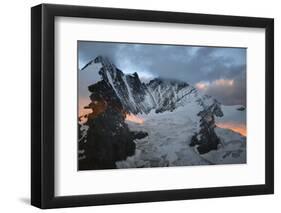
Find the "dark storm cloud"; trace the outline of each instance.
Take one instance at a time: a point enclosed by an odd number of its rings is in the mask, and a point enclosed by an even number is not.
[[[228,48],[206,47],[185,46],[165,45],[148,45],[138,44],[91,42],[79,42],[78,46],[79,54],[79,69],[89,61],[99,55],[107,56],[112,62],[124,72],[129,73],[138,72],[143,79],[156,77],[169,78],[185,81],[191,84],[195,85],[200,82],[208,82],[208,88],[204,90],[206,93],[214,96],[224,104],[245,104],[246,96],[246,49],[242,48]],[[212,83],[220,79],[226,79],[233,80],[233,85],[223,85]]]
[[[245,65],[240,67],[242,71],[240,75],[237,75],[232,78],[228,78],[232,80],[225,81],[221,80],[222,81],[215,81],[213,82],[206,88],[205,93],[206,93],[217,98],[220,102],[226,105],[242,105],[246,106],[246,67]],[[220,83],[222,82],[227,82],[225,83]]]

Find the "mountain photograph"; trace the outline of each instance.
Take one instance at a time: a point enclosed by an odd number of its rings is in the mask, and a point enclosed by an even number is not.
[[[158,44],[118,43],[112,42],[78,41],[78,137],[77,145],[78,171],[88,170],[169,167],[178,166],[193,166],[235,164],[247,164],[246,140],[247,136],[246,125],[246,114],[247,110],[246,97],[246,49],[234,47],[216,47]]]

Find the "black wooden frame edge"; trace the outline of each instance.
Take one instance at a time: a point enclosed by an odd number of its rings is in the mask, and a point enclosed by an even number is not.
[[[45,4],[42,4],[31,8],[31,124],[31,204],[40,208],[53,208],[126,203],[148,202],[204,198],[208,198],[251,195],[270,194],[274,193],[274,145],[273,141],[274,137],[274,74],[274,20],[269,18],[264,18],[200,14],[157,11],[135,10],[95,7],[76,6]],[[112,19],[177,23],[227,26],[248,27],[265,28],[266,32],[266,141],[266,168],[265,184],[258,185],[189,189],[122,193],[72,196],[55,197],[54,194],[54,18],[57,16]]]
[[[41,49],[42,51],[41,42],[41,38],[42,34],[40,29],[42,25],[42,11],[40,6],[35,6],[31,11],[31,205],[41,206],[41,192],[42,194],[41,185],[41,137]]]

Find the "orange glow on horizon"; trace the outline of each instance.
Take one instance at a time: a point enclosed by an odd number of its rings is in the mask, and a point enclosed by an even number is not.
[[[133,122],[139,124],[143,124],[144,123],[144,119],[141,118],[133,114],[126,114],[126,118],[124,118],[128,121]]]
[[[216,125],[221,128],[229,129],[235,132],[239,133],[244,136],[247,136],[247,130],[245,124],[240,124],[228,122],[224,122],[226,123],[217,123]]]
[[[85,109],[84,107],[89,105],[91,102],[91,100],[87,97],[79,97],[78,110],[78,115],[79,117],[92,112],[92,110],[90,109]]]
[[[88,98],[81,98],[80,96],[78,106],[78,114],[79,122],[80,124],[84,124],[87,120],[87,115],[93,112],[92,111],[91,109],[85,109],[84,107],[88,105],[89,105],[90,101]]]
[[[219,79],[215,80],[211,82],[199,82],[195,84],[195,87],[199,90],[203,91],[208,89],[208,88],[216,86],[227,87],[232,87],[234,84],[234,80],[230,79]]]

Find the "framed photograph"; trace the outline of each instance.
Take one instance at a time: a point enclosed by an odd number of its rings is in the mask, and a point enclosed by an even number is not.
[[[31,187],[31,204],[40,208],[52,208],[174,200],[267,194],[274,193],[274,20],[269,18],[246,17],[155,11],[43,4],[31,8],[31,38],[32,44],[31,83],[32,94]]]

